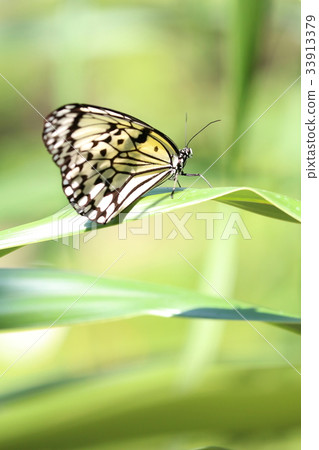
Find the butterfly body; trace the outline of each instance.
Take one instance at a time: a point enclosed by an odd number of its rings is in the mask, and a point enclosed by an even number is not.
[[[64,193],[77,212],[98,223],[107,223],[145,193],[168,179],[174,179],[174,191],[178,175],[188,175],[182,171],[188,159],[192,154],[192,150],[187,146],[179,150],[173,141],[164,134],[137,118],[114,110],[83,104],[68,104],[54,111],[46,118],[43,133],[43,140],[54,161],[60,168]]]

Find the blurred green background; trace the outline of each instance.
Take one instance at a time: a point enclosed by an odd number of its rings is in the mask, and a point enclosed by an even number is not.
[[[31,1],[1,2],[1,73],[35,107],[37,112],[4,80],[0,78],[1,230],[53,214],[67,203],[61,188],[60,175],[41,141],[43,117],[66,102],[84,102],[112,108],[138,117],[169,135],[181,149],[184,145],[185,112],[188,112],[188,136],[211,120],[222,119],[191,142],[195,157],[187,163],[187,172],[203,172],[300,76],[300,3],[294,0],[160,1],[78,1]],[[295,366],[299,367],[299,336],[261,323],[255,326],[265,339],[245,322],[232,323],[197,320],[140,317],[132,319],[52,329],[0,378],[0,396],[3,405],[0,418],[0,444],[3,448],[188,449],[217,446],[232,449],[298,449],[300,445],[299,426],[299,375],[275,350],[268,341]],[[129,233],[126,240],[119,239],[117,226],[100,230],[97,236],[75,249],[59,242],[49,242],[23,248],[1,259],[0,267],[47,267],[83,272],[97,276],[125,251],[125,256],[109,270],[107,277],[150,281],[211,293],[211,289],[177,253],[181,252],[223,295],[291,314],[300,314],[300,239],[298,225],[239,211],[252,239],[244,240],[240,234],[221,241],[221,234],[234,208],[210,202],[188,209],[193,212],[223,212],[225,218],[216,229],[214,240],[206,241],[203,222],[192,216],[186,225],[194,239],[166,239],[173,227],[168,217],[164,218],[164,239],[154,239],[154,219],[149,236]],[[248,186],[266,189],[299,198],[300,85],[298,80],[205,175],[213,186]],[[0,365],[3,372],[37,339],[39,331],[0,333]],[[195,181],[181,179],[184,187]],[[201,180],[195,187],[207,187]]]

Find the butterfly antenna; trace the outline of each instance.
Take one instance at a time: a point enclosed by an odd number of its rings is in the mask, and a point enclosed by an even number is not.
[[[219,118],[218,120],[217,120],[210,122],[207,124],[191,137],[191,139],[187,142],[186,147],[188,147],[191,141],[199,134],[209,126],[214,123],[221,121]]]
[[[185,114],[185,147],[187,147],[187,111]]]

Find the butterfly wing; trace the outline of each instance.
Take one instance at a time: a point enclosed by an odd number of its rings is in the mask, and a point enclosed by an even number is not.
[[[145,193],[168,178],[174,173],[173,158],[178,156],[178,150],[175,144],[165,135],[147,124],[132,116],[108,109],[89,105],[71,104],[57,109],[47,117],[44,125],[43,140],[54,161],[59,167],[61,172],[63,189],[70,202],[77,212],[98,223],[107,223],[129,205]]]

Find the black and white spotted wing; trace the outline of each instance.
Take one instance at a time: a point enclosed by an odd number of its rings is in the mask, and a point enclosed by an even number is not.
[[[44,142],[54,161],[59,167],[61,172],[63,189],[69,201],[76,211],[94,221],[103,224],[108,222],[146,192],[171,177],[176,180],[191,152],[186,154],[175,145],[167,136],[140,120],[129,115],[105,108],[81,104],[70,104],[61,107],[50,114],[45,121],[43,135]]]

